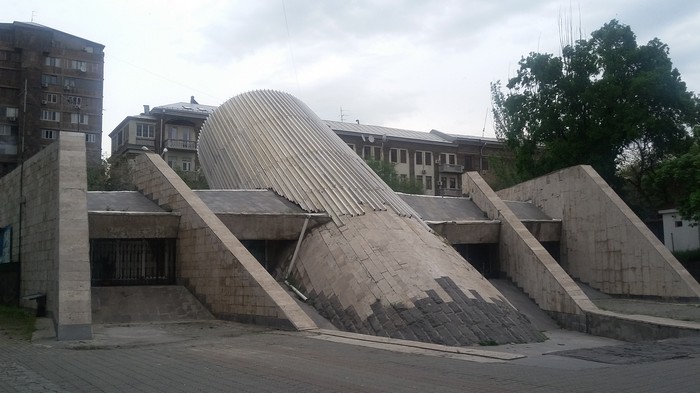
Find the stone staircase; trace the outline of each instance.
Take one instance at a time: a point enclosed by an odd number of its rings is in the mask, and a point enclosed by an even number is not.
[[[130,286],[108,287],[92,287],[92,324],[99,324],[137,323],[142,322],[168,322],[202,320],[210,320],[215,319],[209,311],[183,286],[172,285],[168,286]]]

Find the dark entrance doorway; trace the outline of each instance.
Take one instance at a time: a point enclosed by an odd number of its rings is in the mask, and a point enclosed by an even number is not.
[[[90,239],[90,248],[91,280],[93,286],[140,285],[166,285],[175,283],[175,239],[152,238],[154,239]]]
[[[498,244],[485,243],[483,244],[456,244],[452,246],[475,268],[486,278],[500,278],[501,275],[500,270],[498,254]]]

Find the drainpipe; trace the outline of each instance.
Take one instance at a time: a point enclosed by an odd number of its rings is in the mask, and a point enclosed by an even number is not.
[[[295,293],[298,297],[304,301],[309,299],[304,295],[296,288],[289,283],[288,279],[291,273],[297,258],[298,252],[308,225],[309,220],[309,216],[307,215],[304,222],[303,226],[298,239],[293,255],[286,273],[284,283]]]

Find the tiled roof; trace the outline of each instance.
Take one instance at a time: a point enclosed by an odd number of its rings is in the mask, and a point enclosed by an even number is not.
[[[359,135],[373,136],[374,138],[386,135],[386,138],[416,140],[426,142],[448,144],[451,142],[443,138],[438,135],[426,132],[392,128],[379,126],[324,120],[324,121],[332,130],[337,132],[352,133]]]

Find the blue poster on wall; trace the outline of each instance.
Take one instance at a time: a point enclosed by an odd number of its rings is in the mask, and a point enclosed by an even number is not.
[[[4,227],[0,227],[0,264],[5,263],[11,263],[11,252],[12,230],[12,226],[6,226]]]

